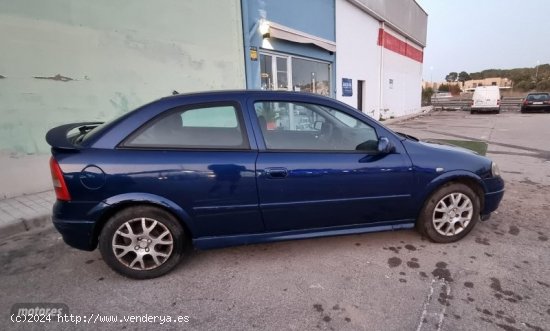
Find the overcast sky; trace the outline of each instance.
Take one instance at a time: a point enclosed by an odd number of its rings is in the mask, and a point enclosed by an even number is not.
[[[428,14],[428,23],[427,46],[424,53],[423,79],[428,80],[441,81],[451,71],[461,71],[474,72],[486,69],[507,69],[519,67],[535,67],[538,63],[550,63],[550,0],[416,0]]]

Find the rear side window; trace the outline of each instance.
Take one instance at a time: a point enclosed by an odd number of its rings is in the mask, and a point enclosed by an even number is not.
[[[219,107],[203,108],[191,109],[181,113],[182,126],[185,127],[224,128],[237,128],[238,124],[235,107],[231,106],[221,106]]]
[[[234,105],[207,105],[198,107],[184,107],[171,110],[151,121],[131,136],[123,143],[123,147],[142,148],[158,148],[211,149],[248,149],[249,145],[244,132],[239,108]]]

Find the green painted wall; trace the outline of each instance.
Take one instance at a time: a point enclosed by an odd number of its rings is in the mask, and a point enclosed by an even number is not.
[[[47,157],[49,149],[43,138],[49,128],[72,121],[107,120],[145,103],[170,94],[174,89],[181,93],[201,90],[245,88],[245,81],[241,10],[239,0],[18,0],[0,0],[0,165],[3,170],[0,174],[0,198],[39,191],[51,188]]]
[[[101,0],[0,0],[0,73],[4,78],[0,78],[0,150],[9,150],[21,153],[45,153],[49,150],[43,138],[48,128],[72,121],[108,119],[177,90],[181,93],[202,90],[245,88],[240,0],[127,0],[123,1]]]

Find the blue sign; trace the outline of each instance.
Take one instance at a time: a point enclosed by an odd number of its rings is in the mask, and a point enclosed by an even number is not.
[[[342,78],[342,96],[352,96],[353,94],[353,86],[352,79],[346,78]]]

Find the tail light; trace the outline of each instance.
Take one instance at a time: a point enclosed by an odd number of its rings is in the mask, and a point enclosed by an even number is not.
[[[474,101],[472,100],[470,100],[470,107],[472,107],[474,103]]]
[[[50,167],[53,185],[55,190],[56,196],[58,200],[68,201],[72,200],[69,193],[68,188],[65,182],[62,171],[57,161],[52,157],[50,159]]]
[[[550,104],[550,100],[546,100],[548,101],[544,101],[544,104]]]
[[[526,100],[524,100],[523,103],[523,105],[528,105],[528,101]]]

